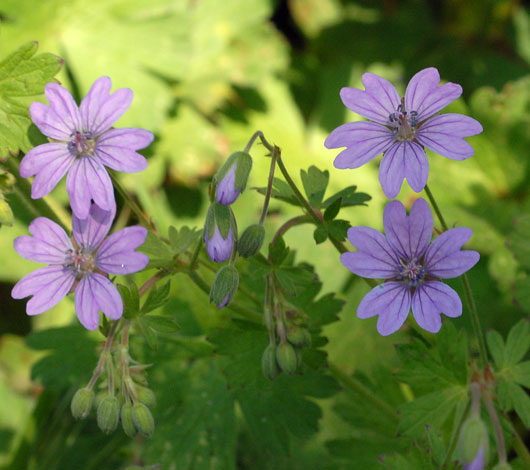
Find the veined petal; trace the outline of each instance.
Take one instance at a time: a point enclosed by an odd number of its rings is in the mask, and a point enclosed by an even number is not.
[[[439,331],[441,326],[441,312],[450,317],[459,317],[462,313],[462,304],[458,295],[452,288],[441,282],[437,281],[429,281],[419,286],[414,293],[412,300],[412,309],[414,317],[420,327],[430,332],[435,333]]]
[[[25,178],[35,175],[49,164],[50,162],[59,158],[65,159],[69,157],[70,155],[67,144],[63,143],[57,143],[47,143],[39,145],[33,148],[21,159],[19,172],[21,176]]]
[[[125,228],[109,236],[102,244],[97,253],[96,259],[96,263],[99,268],[108,273],[117,274],[128,274],[140,271],[148,264],[149,260],[148,256],[142,253],[135,252],[134,250],[145,242],[147,231],[144,227],[136,226]]]
[[[75,301],[76,313],[80,321],[84,327],[90,330],[96,329],[99,323],[99,317],[98,313],[101,309],[105,315],[110,318],[115,320],[121,317],[123,312],[123,304],[121,298],[117,289],[111,281],[98,273],[93,273],[84,277],[80,282],[76,289]]]
[[[343,102],[348,108],[366,118],[384,125],[388,122],[389,115],[395,112],[400,103],[400,98],[394,86],[387,80],[372,73],[365,73],[362,78],[366,92],[355,88],[342,88],[340,95]]]
[[[51,107],[57,116],[62,122],[65,128],[79,131],[82,129],[81,124],[81,118],[78,107],[72,96],[68,90],[60,85],[55,83],[49,83],[44,87],[45,95],[49,102]]]
[[[357,312],[357,316],[362,319],[374,316],[379,315],[377,326],[378,331],[381,335],[386,336],[395,332],[402,326],[409,313],[411,305],[411,295],[409,290],[403,283],[397,282],[386,282],[374,288],[364,297],[359,305]]]
[[[407,216],[405,208],[400,201],[392,201],[385,206],[383,220],[386,238],[393,249],[403,260],[410,260],[414,258],[420,258],[428,247],[432,235],[433,227],[433,218],[428,203],[420,197],[414,203],[409,216]]]
[[[38,199],[50,193],[73,165],[75,158],[64,144],[57,144],[63,146],[63,149],[59,152],[47,154],[49,160],[38,171],[32,184],[31,198]],[[46,145],[55,145],[53,144],[43,144]]]
[[[75,280],[74,272],[59,265],[53,265],[38,269],[21,279],[13,288],[11,294],[14,299],[21,299],[31,295],[33,296],[28,302],[26,308],[27,315],[36,315],[52,308],[68,294]]]
[[[94,204],[92,204],[87,218],[81,219],[74,213],[72,219],[72,224],[73,236],[77,243],[88,251],[93,252],[103,241],[109,231],[115,216],[116,206],[114,204],[111,210],[105,210]]]
[[[389,199],[393,199],[399,194],[403,180],[406,177],[412,189],[417,192],[421,191],[424,187],[427,181],[429,168],[427,158],[422,148],[417,143],[406,141],[396,143],[384,154],[379,171],[379,179],[385,194]]]
[[[67,127],[55,112],[52,107],[39,102],[33,102],[30,107],[30,113],[32,121],[44,135],[54,139],[66,142],[70,140],[71,136],[75,129]]]
[[[84,219],[88,217],[91,203],[91,197],[84,169],[84,165],[83,161],[90,157],[80,157],[75,160],[68,174],[66,182],[66,187],[73,213],[79,218]]]
[[[443,233],[433,241],[426,251],[424,261],[424,265],[429,275],[440,278],[451,278],[459,276],[468,270],[476,264],[480,257],[479,253],[475,251],[469,250],[460,251],[460,248],[468,241],[472,234],[472,230],[468,228],[458,227],[447,231]]]
[[[472,156],[474,153],[474,148],[461,137],[471,136],[482,132],[482,127],[478,121],[463,115],[457,114],[444,114],[428,120],[420,127],[416,135],[416,139],[423,145],[433,151],[447,158],[455,160],[463,160]]]
[[[39,217],[31,222],[28,229],[33,236],[25,236],[17,237],[14,241],[14,247],[16,252],[24,258],[37,262],[62,265],[65,260],[65,255],[68,250],[73,248],[71,243],[65,231],[56,223],[44,217]]]
[[[136,172],[144,170],[147,165],[146,159],[135,151],[147,147],[151,143],[154,137],[152,133],[144,129],[126,128],[111,129],[103,134],[98,140],[95,150],[96,154],[105,165],[117,171],[130,172]]]
[[[94,136],[98,136],[110,128],[123,114],[128,108],[132,102],[133,94],[132,90],[125,88],[119,89],[109,96],[111,88],[111,79],[104,76],[95,81],[88,93],[83,99],[81,103],[80,108],[83,125],[85,130],[91,132]]]

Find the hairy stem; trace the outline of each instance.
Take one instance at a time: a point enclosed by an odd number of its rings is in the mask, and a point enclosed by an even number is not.
[[[501,425],[500,421],[490,396],[487,393],[483,398],[485,404],[491,419],[495,433],[498,453],[499,463],[507,463],[506,452],[506,447]]]
[[[275,147],[272,152],[270,168],[268,182],[265,197],[265,199],[261,215],[258,223],[262,226],[266,217],[269,205],[272,192],[273,181],[274,179],[275,165],[278,154]]]
[[[88,389],[92,389],[100,376],[103,372],[107,359],[109,358],[110,352],[114,338],[118,324],[121,321],[119,320],[113,322],[109,331],[103,351],[100,356],[98,363],[89,382],[87,386]]]

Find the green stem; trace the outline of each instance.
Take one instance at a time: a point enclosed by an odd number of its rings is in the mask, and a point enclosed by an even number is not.
[[[488,394],[483,397],[487,409],[495,432],[498,453],[499,463],[507,463],[505,440],[502,431],[502,427],[498,416],[492,401]]]
[[[354,392],[362,396],[367,401],[389,418],[393,423],[397,423],[399,421],[399,417],[393,407],[376,395],[363,384],[354,377],[349,375],[344,372],[336,365],[328,361],[329,370],[334,377],[345,386]]]
[[[121,321],[119,320],[113,322],[109,331],[103,351],[100,356],[98,363],[93,373],[92,377],[87,386],[88,389],[92,389],[100,376],[103,372],[105,364],[109,356],[112,345],[118,324]]]
[[[270,201],[271,196],[274,177],[275,165],[278,154],[275,147],[272,153],[270,168],[267,188],[265,196],[265,199],[261,215],[259,221],[259,225],[263,225],[264,221],[266,217]]]
[[[462,274],[462,280],[464,287],[464,292],[471,314],[472,325],[479,347],[480,362],[482,367],[486,366],[488,359],[484,336],[480,323],[476,306],[470,285],[466,274]],[[437,216],[441,224],[444,231],[448,231],[448,226],[432,193],[427,184],[424,189]]]
[[[271,240],[271,244],[274,244],[278,237],[283,236],[290,228],[307,223],[312,223],[312,218],[306,215],[301,215],[303,216],[298,216],[288,220],[278,229]]]

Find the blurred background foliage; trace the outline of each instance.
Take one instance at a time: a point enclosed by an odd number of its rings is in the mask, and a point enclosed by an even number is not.
[[[322,147],[328,132],[346,121],[361,119],[343,107],[338,94],[342,86],[361,87],[361,75],[368,71],[384,75],[403,93],[409,78],[421,68],[437,66],[443,80],[461,83],[465,95],[446,110],[468,114],[482,122],[485,133],[469,139],[476,156],[463,162],[454,162],[428,152],[430,167],[429,184],[450,223],[473,228],[474,235],[468,247],[481,251],[481,262],[469,275],[484,328],[496,328],[504,335],[511,325],[530,313],[527,265],[505,243],[519,217],[530,212],[530,16],[527,3],[513,0],[222,0],[1,0],[0,5],[0,57],[4,57],[29,40],[39,41],[39,51],[55,53],[66,61],[57,78],[79,100],[98,76],[110,75],[114,86],[134,89],[134,103],[117,125],[152,129],[157,139],[146,152],[150,167],[141,174],[122,175],[122,183],[131,191],[164,234],[170,225],[201,226],[207,207],[207,185],[227,155],[242,148],[255,130],[261,129],[269,140],[281,147],[284,162],[294,175],[313,164],[330,172],[329,195],[353,183],[373,198],[367,205],[345,209],[341,216],[354,225],[368,225],[381,230],[385,199],[376,177],[380,158],[358,170],[335,170],[332,163],[336,153]],[[211,468],[371,468],[365,447],[354,446],[360,431],[343,393],[326,398],[337,390],[315,390],[313,395],[322,411],[314,412],[312,400],[302,409],[312,424],[292,426],[294,445],[282,447],[283,434],[273,425],[263,436],[276,436],[260,445],[259,425],[249,423],[247,411],[234,406],[234,398],[204,336],[227,323],[230,314],[208,306],[207,298],[182,276],[172,282],[172,301],[162,309],[183,327],[177,337],[161,339],[157,353],[147,353],[138,338],[136,355],[153,360],[152,386],[158,396],[157,429],[151,441],[129,440],[119,431],[105,438],[92,420],[74,423],[68,405],[73,391],[87,381],[96,362],[94,346],[101,336],[85,334],[77,323],[69,328],[74,316],[72,299],[66,299],[50,312],[31,319],[25,315],[25,302],[10,299],[12,284],[35,267],[15,254],[12,239],[25,233],[33,216],[15,195],[6,195],[16,217],[12,227],[1,227],[0,304],[0,464],[12,469],[117,469],[135,463],[162,464],[164,469]],[[312,263],[323,283],[322,293],[338,291],[346,303],[339,320],[325,328],[328,356],[347,372],[360,371],[375,380],[382,367],[389,372],[398,362],[392,345],[403,338],[403,331],[389,338],[378,337],[373,320],[360,321],[355,316],[357,304],[368,288],[364,283],[350,280],[331,243],[315,246],[311,227],[301,226],[286,234],[286,243],[297,249],[297,260]],[[250,189],[233,205],[240,228],[258,220],[262,196]],[[254,145],[250,186],[265,186],[269,163],[262,146]],[[266,227],[269,238],[282,221],[296,213],[294,208],[273,200]],[[48,198],[60,212],[68,208],[63,182]],[[409,207],[416,195],[405,184],[399,198]],[[467,315],[453,322],[458,329],[471,327]],[[52,348],[52,355],[32,368]],[[277,407],[271,413],[285,413],[289,409]],[[461,292],[459,281],[450,284]]]

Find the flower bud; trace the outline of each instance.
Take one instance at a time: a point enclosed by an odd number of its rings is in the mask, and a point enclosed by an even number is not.
[[[237,291],[239,280],[238,272],[234,266],[230,265],[225,265],[217,273],[210,291],[210,302],[213,302],[218,308],[222,308],[229,304]]]
[[[238,241],[238,249],[239,255],[245,258],[248,258],[258,253],[263,243],[265,235],[265,230],[263,226],[259,224],[253,224],[245,229]]]
[[[78,389],[71,402],[71,411],[74,418],[79,419],[83,419],[87,417],[91,410],[94,401],[95,395],[92,389],[86,388]]]
[[[97,409],[97,420],[98,426],[104,433],[108,434],[114,431],[118,425],[120,414],[120,407],[118,399],[114,396],[107,396],[102,399]]]
[[[145,404],[146,406],[151,407],[155,407],[156,405],[156,397],[153,391],[147,387],[137,386],[136,389],[136,395],[139,401]]]
[[[262,369],[265,377],[272,381],[281,373],[280,369],[279,369],[276,357],[276,348],[273,344],[269,344],[263,353],[262,358]]]
[[[217,263],[221,263],[227,261],[230,257],[232,253],[234,242],[234,235],[233,218],[230,208],[217,203],[213,203],[210,207],[207,214],[204,232],[204,236],[207,252],[211,260]]]
[[[121,406],[121,419],[122,427],[126,435],[131,438],[135,436],[137,432],[136,427],[133,420],[132,413],[132,404],[129,402],[127,402]]]
[[[291,344],[287,342],[278,344],[276,351],[276,356],[277,362],[281,370],[286,373],[291,374],[295,372],[297,368],[298,359],[295,350]]]
[[[290,324],[287,328],[287,338],[289,342],[295,346],[299,347],[303,347],[311,345],[311,337],[309,333],[305,328]],[[306,343],[309,341],[309,344]]]
[[[252,167],[252,158],[247,152],[236,152],[229,157],[214,177],[217,183],[216,190],[216,201],[221,204],[227,206],[235,202],[240,193],[245,189],[250,171]]]
[[[483,421],[478,416],[467,419],[463,424],[459,439],[459,447],[461,460],[469,470],[483,469],[487,462],[489,454],[489,440],[487,427]]]
[[[153,417],[148,407],[142,403],[137,402],[133,406],[132,411],[132,415],[134,423],[139,432],[145,437],[150,438],[154,432],[155,425]]]
[[[510,466],[507,462],[503,462],[505,463],[499,463],[491,470],[512,470],[511,464]]]

